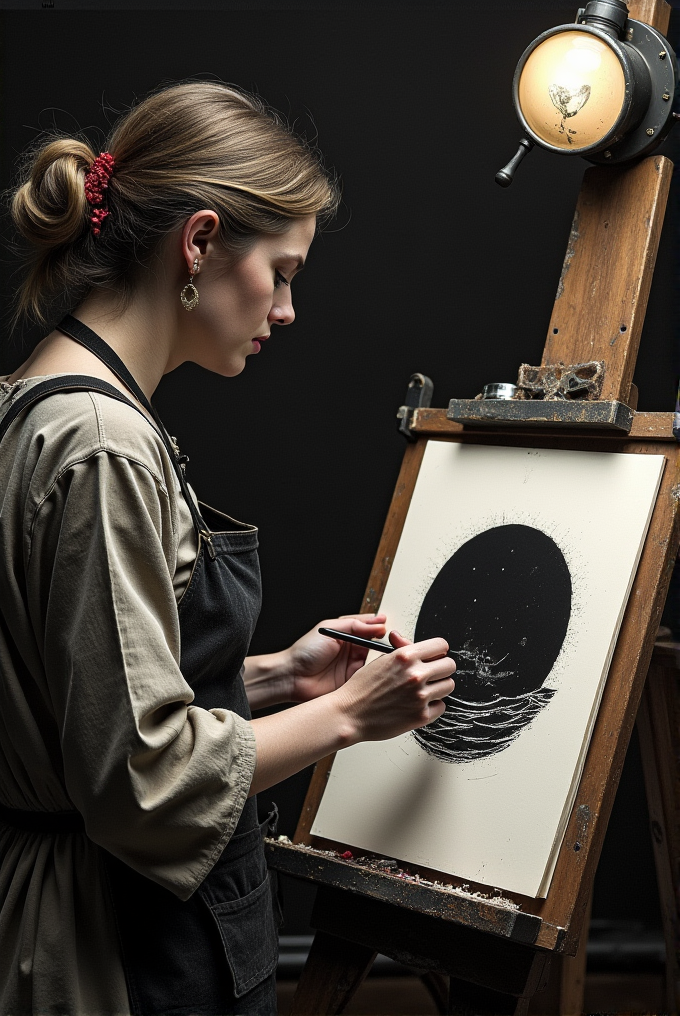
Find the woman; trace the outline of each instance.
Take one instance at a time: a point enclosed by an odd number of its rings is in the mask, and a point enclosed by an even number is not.
[[[78,140],[54,140],[32,156],[13,199],[13,220],[33,252],[19,299],[21,313],[54,320],[56,303],[71,309],[16,372],[2,380],[0,407],[0,1000],[2,1014],[275,1013],[276,928],[254,795],[344,745],[398,735],[440,716],[454,666],[441,639],[415,644],[391,632],[396,652],[364,667],[365,652],[309,632],[285,652],[245,659],[260,603],[256,529],[197,503],[187,487],[178,451],[148,402],[162,375],[188,359],[224,376],[236,376],[276,326],[293,322],[290,282],[304,262],[319,219],[334,210],[338,195],[315,155],[254,98],[217,83],[187,83],[155,93],[122,118],[100,156]],[[356,615],[324,622],[368,638],[385,635],[385,616]],[[250,710],[281,702],[298,703],[284,712],[251,721]]]

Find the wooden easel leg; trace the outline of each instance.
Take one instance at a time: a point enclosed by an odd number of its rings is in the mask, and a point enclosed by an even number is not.
[[[679,927],[680,854],[679,847],[680,792],[680,672],[677,668],[678,655],[673,651],[663,652],[660,647],[655,650],[637,716],[637,722],[648,806],[666,948],[666,1011],[676,1016],[680,1010],[679,962],[680,956]]]
[[[587,945],[592,905],[592,891],[583,921],[578,950],[575,956],[568,956],[556,954],[551,958],[549,976],[545,990],[536,994],[529,1008],[529,1013],[534,1016],[580,1016],[584,1011],[584,995],[587,958]]]
[[[559,1016],[581,1016],[584,1010],[584,999],[587,956],[587,947],[592,907],[592,891],[583,923],[578,950],[575,956],[562,956],[560,962]]]
[[[444,975],[434,971],[429,971],[421,974],[420,979],[433,1001],[437,1008],[437,1012],[442,1016],[447,1016],[448,1011],[449,991],[449,979]]]
[[[584,1001],[587,958],[587,946],[592,906],[592,889],[584,917],[577,954],[573,956],[555,954],[551,957],[549,974],[545,988],[534,996],[528,1010],[532,1016],[580,1016],[584,1011]]]
[[[348,941],[322,931],[317,931],[291,1005],[290,1016],[332,1016],[342,1013],[372,966],[376,953],[371,948]]]

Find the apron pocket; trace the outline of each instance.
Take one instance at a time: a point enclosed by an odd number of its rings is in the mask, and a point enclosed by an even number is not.
[[[217,924],[234,981],[234,997],[239,998],[271,974],[276,968],[278,953],[278,942],[274,919],[270,881],[268,876],[257,888],[242,898],[226,902],[211,904],[206,901]]]

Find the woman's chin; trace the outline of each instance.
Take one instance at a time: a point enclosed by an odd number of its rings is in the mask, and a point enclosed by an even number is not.
[[[233,377],[242,373],[246,365],[246,359],[243,355],[237,357],[233,357],[226,361],[224,360],[197,361],[199,365],[212,372],[225,377]]]

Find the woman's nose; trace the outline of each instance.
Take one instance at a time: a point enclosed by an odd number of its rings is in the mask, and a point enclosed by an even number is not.
[[[287,325],[292,323],[295,318],[295,314],[292,303],[292,299],[290,298],[286,301],[278,300],[273,304],[268,317],[269,324]]]

